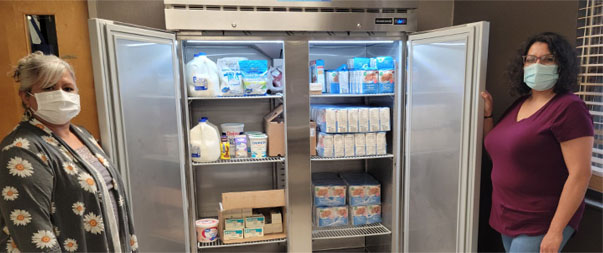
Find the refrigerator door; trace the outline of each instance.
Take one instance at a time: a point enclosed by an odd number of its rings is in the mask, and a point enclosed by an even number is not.
[[[184,152],[179,85],[178,64],[174,34],[129,26],[105,20],[91,19],[89,23],[95,80],[96,94],[101,131],[102,143],[119,169],[129,190],[130,205],[141,252],[159,252],[163,251],[180,252],[189,250],[188,219],[184,183]]]
[[[477,250],[477,230],[482,141],[483,103],[479,93],[484,90],[485,85],[489,22],[478,22],[409,36],[408,45],[407,99],[406,105],[404,203],[404,252],[465,252]]]

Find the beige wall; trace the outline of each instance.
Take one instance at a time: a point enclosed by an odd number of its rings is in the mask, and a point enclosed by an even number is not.
[[[163,0],[88,0],[90,18],[98,18],[112,20],[132,24],[149,27],[160,29],[165,29],[165,24],[164,5]]]
[[[11,131],[21,118],[23,111],[18,93],[18,85],[9,75],[19,59],[30,53],[29,40],[27,33],[25,14],[55,15],[57,37],[60,56],[72,65],[76,74],[77,82],[80,93],[82,111],[72,122],[83,126],[99,139],[99,131],[93,79],[87,21],[88,17],[87,4],[85,0],[72,0],[70,1],[0,1],[0,32],[1,36],[0,43],[0,109],[0,139]]]
[[[417,15],[418,23],[418,31],[430,30],[435,29],[451,26],[453,24],[454,0],[423,0],[418,3]]]

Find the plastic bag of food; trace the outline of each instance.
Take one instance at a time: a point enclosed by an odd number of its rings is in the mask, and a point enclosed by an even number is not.
[[[242,96],[244,93],[244,89],[242,79],[242,73],[239,66],[239,61],[248,60],[244,57],[225,57],[217,60],[217,66],[220,72],[222,78],[221,82],[220,89],[222,96]]]
[[[267,91],[267,85],[269,80],[268,69],[268,62],[265,60],[244,60],[239,62],[239,66],[242,73],[244,88],[244,95],[265,95]]]

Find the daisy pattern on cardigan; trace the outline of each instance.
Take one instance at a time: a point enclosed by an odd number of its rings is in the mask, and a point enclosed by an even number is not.
[[[48,251],[81,252],[97,252],[109,249],[118,250],[111,245],[116,245],[124,253],[138,250],[138,242],[134,232],[122,178],[92,135],[82,128],[71,125],[72,133],[76,135],[95,159],[95,166],[79,157],[79,153],[73,152],[66,142],[60,139],[46,126],[34,119],[28,118],[0,141],[0,213],[5,213],[0,218],[0,222],[3,226],[0,236],[3,247],[0,251],[15,252],[44,252]],[[112,178],[110,194],[115,194],[117,214],[117,219],[107,219],[102,215],[111,197],[99,189],[103,178],[96,178],[98,168],[93,167],[100,164],[109,172]],[[115,244],[115,235],[119,236],[123,243]]]

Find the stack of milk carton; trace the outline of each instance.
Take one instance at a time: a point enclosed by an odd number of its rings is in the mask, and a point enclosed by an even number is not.
[[[347,188],[345,182],[335,173],[312,173],[313,195],[313,201],[314,223],[317,227],[340,226],[348,225],[348,207],[346,204],[346,198]]]
[[[348,191],[348,199],[350,220],[352,225],[356,226],[381,222],[381,185],[377,180],[367,173],[341,173],[340,176],[346,184]]]
[[[349,58],[346,63],[335,69],[325,71],[325,61],[320,59],[311,62],[310,66],[311,82],[322,86],[322,93],[337,94],[365,94],[394,93],[395,87],[395,62],[393,58],[389,56],[382,56],[371,58],[359,57]]]
[[[386,132],[391,130],[390,117],[390,107],[384,107],[350,106],[334,105],[312,105],[311,112],[311,119],[317,123],[320,133],[318,134],[317,149],[318,155],[322,157],[343,157],[373,155],[382,155],[387,153],[387,149]]]

